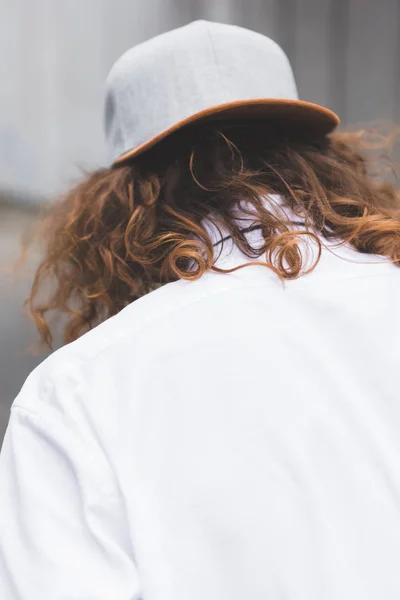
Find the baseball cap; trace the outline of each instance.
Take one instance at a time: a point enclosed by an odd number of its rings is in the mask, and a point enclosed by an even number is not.
[[[120,164],[139,155],[179,129],[202,120],[246,118],[278,119],[292,123],[301,122],[312,135],[325,136],[339,124],[339,117],[327,108],[312,103],[299,100],[296,84],[289,60],[279,45],[266,36],[241,27],[200,20],[157,36],[130,49],[117,60],[107,77],[105,107],[105,133],[109,159],[113,165]]]

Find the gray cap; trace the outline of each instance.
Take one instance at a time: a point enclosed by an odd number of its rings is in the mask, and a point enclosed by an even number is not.
[[[173,132],[191,123],[206,119],[240,117],[283,118],[292,121],[303,121],[315,134],[326,135],[338,125],[339,119],[333,112],[316,104],[300,101],[290,63],[282,49],[268,37],[240,27],[203,21],[195,21],[190,24],[155,37],[130,49],[118,59],[112,68],[106,82],[105,131],[110,161],[116,165],[147,150]]]

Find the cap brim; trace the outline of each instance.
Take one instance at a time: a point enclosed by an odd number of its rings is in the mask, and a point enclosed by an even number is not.
[[[157,134],[145,142],[124,153],[115,160],[113,164],[118,165],[138,156],[148,150],[171,134],[188,125],[204,120],[232,118],[252,118],[283,119],[291,123],[299,123],[303,125],[314,135],[323,136],[334,130],[340,123],[339,117],[329,109],[313,103],[298,100],[274,99],[254,99],[235,101],[214,106],[195,113]]]

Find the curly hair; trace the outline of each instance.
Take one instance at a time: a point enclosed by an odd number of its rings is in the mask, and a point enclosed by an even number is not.
[[[382,176],[382,162],[375,152],[389,145],[392,140],[371,132],[336,133],[318,140],[308,138],[306,132],[287,133],[278,125],[273,131],[270,124],[248,120],[237,122],[211,122],[182,130],[135,160],[117,167],[101,169],[85,176],[84,180],[53,205],[38,229],[38,239],[46,245],[42,261],[38,267],[26,305],[36,324],[42,342],[51,348],[53,337],[49,316],[64,314],[63,338],[67,344],[137,299],[164,284],[180,279],[195,280],[211,269],[222,271],[215,266],[215,249],[204,225],[205,219],[225,228],[243,253],[254,260],[265,254],[265,266],[271,269],[282,279],[297,278],[306,271],[299,245],[301,236],[312,236],[321,247],[323,239],[334,239],[351,245],[360,252],[382,255],[400,265],[400,192]],[[251,213],[260,225],[264,241],[262,248],[253,249],[235,220],[235,210],[244,200],[251,209]],[[293,231],[284,216],[269,209],[262,199],[279,194],[284,205],[305,219],[304,231]]]

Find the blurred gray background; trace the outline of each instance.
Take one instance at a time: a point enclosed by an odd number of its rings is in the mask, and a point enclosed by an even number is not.
[[[301,98],[328,106],[338,112],[344,124],[355,126],[382,119],[394,122],[400,121],[400,0],[246,0],[95,0],[0,0],[0,54],[1,76],[0,107],[0,236],[1,266],[7,266],[17,257],[21,234],[32,220],[40,203],[55,197],[79,177],[80,168],[93,168],[104,164],[105,153],[102,129],[102,108],[104,80],[111,65],[127,48],[154,35],[200,18],[241,25],[269,35],[282,45],[292,62]],[[10,405],[30,370],[45,357],[29,355],[29,346],[36,339],[34,329],[23,314],[22,303],[29,287],[30,274],[16,276],[2,270],[0,276],[0,443],[7,423]]]

